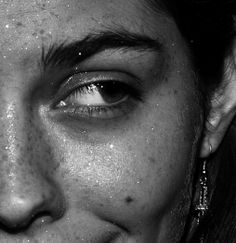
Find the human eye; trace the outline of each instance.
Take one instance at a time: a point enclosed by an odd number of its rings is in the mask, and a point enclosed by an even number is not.
[[[138,102],[142,102],[142,93],[137,84],[138,83],[136,79],[127,74],[118,72],[85,72],[73,75],[72,75],[61,88],[62,92],[62,96],[55,105],[55,109],[61,111],[65,114],[67,114],[76,118],[86,118],[90,119],[94,118],[99,119],[112,119],[130,114],[135,108]]]

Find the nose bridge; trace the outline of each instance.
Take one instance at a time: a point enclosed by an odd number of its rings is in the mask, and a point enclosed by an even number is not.
[[[34,128],[32,128],[31,124],[31,114],[28,114],[30,109],[25,105],[21,98],[21,94],[17,88],[10,88],[0,92],[1,109],[0,110],[0,133],[1,141],[0,139],[1,147],[2,163],[0,163],[0,168],[4,163],[5,160],[12,170],[14,170],[14,167],[26,167],[27,164],[26,161],[29,161],[29,157],[32,155],[31,150],[29,147],[31,138],[33,135]],[[22,158],[25,161],[22,164]]]
[[[36,178],[40,176],[39,170],[39,166],[36,166],[37,153],[40,153],[40,146],[37,146],[38,151],[33,147],[37,144],[39,144],[38,140],[40,136],[36,135],[37,131],[36,127],[33,126],[31,110],[30,107],[20,98],[23,96],[18,88],[8,88],[9,89],[1,90],[0,95],[1,104],[0,115],[0,170],[1,176],[0,181],[2,184],[1,189],[9,192],[18,190],[17,187],[21,187],[18,189],[23,193],[22,189],[28,190],[27,185],[30,181],[31,186],[37,181]],[[22,183],[26,185],[24,187],[20,186]],[[34,139],[34,145],[32,142]]]

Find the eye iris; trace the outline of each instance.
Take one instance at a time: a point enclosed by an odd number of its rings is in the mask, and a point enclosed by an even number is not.
[[[100,84],[96,84],[96,86],[100,94],[106,103],[114,103],[119,101],[123,99],[127,96],[127,92],[125,92],[123,85],[122,85],[117,82],[108,82],[106,83]]]

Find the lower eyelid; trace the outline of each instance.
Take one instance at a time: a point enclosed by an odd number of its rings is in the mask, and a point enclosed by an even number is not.
[[[90,118],[105,119],[110,119],[122,116],[127,112],[127,110],[123,108],[118,108],[113,106],[109,107],[97,107],[85,106],[81,106],[79,107],[75,107],[73,113],[73,115],[86,118]]]
[[[138,106],[138,102],[131,99],[126,100],[128,101],[116,105],[110,106],[71,106],[54,109],[54,112],[62,115],[65,116],[76,119],[93,119],[98,120],[111,119],[115,119],[121,117],[126,117],[126,116],[131,114],[136,108]]]

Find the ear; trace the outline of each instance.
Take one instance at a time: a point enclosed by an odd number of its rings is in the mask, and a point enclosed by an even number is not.
[[[211,98],[210,103],[210,111],[207,119],[205,123],[205,130],[200,153],[200,157],[205,158],[209,156],[211,152],[215,152],[219,146],[236,113],[236,37],[232,46],[232,50],[229,54],[225,59],[224,66],[224,73],[222,82],[220,86],[214,93]]]

